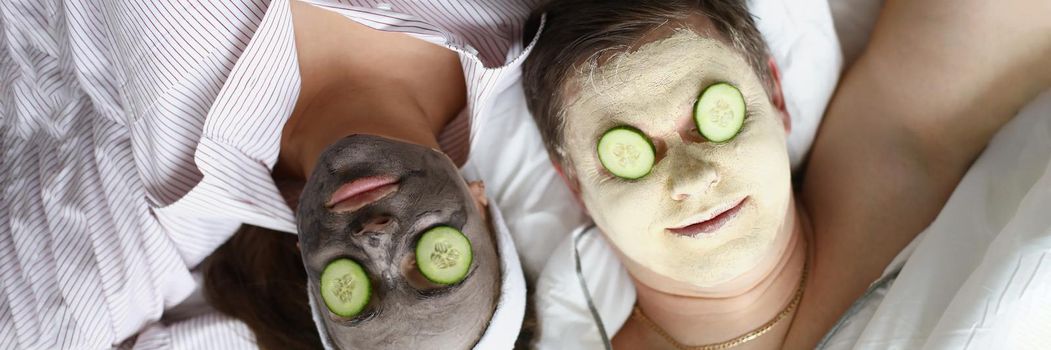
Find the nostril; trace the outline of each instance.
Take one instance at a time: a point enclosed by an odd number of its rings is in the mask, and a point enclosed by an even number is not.
[[[392,223],[391,217],[383,215],[372,219],[366,222],[362,227],[361,231],[359,231],[363,233],[368,232],[382,232],[386,227]]]

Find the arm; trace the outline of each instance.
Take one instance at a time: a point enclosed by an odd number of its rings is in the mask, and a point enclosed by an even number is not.
[[[889,1],[885,5],[865,52],[843,77],[815,141],[802,190],[802,201],[809,212],[815,234],[814,277],[798,316],[809,321],[797,327],[814,327],[787,340],[788,347],[812,347],[903,247],[934,220],[973,160],[978,156],[994,133],[1027,102],[1051,83],[1051,2],[1044,0],[1015,0],[996,2],[968,0]]]

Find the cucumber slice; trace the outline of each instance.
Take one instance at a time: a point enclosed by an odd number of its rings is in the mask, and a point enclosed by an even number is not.
[[[651,142],[640,130],[625,126],[619,126],[606,131],[600,139],[597,146],[599,159],[602,165],[615,176],[630,180],[639,179],[649,174],[655,161],[655,149]]]
[[[432,282],[441,285],[450,285],[460,282],[466,277],[473,258],[471,242],[463,233],[454,228],[446,226],[441,226],[430,229],[424,233],[417,244],[415,251],[417,264],[422,275]]]
[[[353,317],[360,313],[368,302],[371,295],[371,283],[364,270],[359,264],[352,260],[344,258],[331,261],[325,268],[321,275],[320,281],[322,298],[331,312],[342,317]]]
[[[745,116],[745,104],[743,96],[737,88],[727,83],[718,83],[704,89],[695,106],[694,117],[700,134],[710,141],[718,143],[726,142],[734,138],[742,128]]]

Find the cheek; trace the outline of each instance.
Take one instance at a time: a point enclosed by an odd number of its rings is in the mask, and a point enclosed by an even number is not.
[[[657,207],[659,202],[657,196],[659,184],[652,178],[631,182],[611,178],[598,182],[581,182],[583,198],[587,210],[594,219],[599,228],[614,240],[624,237],[648,231],[649,225],[661,212]]]
[[[748,144],[742,146],[739,153],[738,163],[730,176],[737,177],[763,211],[765,215],[774,215],[776,211],[782,210],[791,192],[791,173],[788,155],[783,132],[777,129],[773,129],[774,125],[767,125],[765,129],[750,136]]]
[[[572,150],[577,159],[573,163],[580,189],[580,196],[586,210],[600,229],[617,245],[626,232],[637,231],[636,226],[644,222],[645,215],[624,215],[630,211],[631,203],[638,198],[637,192],[640,188],[640,182],[629,182],[614,178],[606,172],[596,158],[589,154],[579,153],[588,151],[583,148],[577,147]]]

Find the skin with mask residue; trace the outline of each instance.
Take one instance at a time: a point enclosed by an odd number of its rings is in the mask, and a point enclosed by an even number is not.
[[[743,275],[762,266],[774,266],[773,260],[788,246],[789,236],[784,229],[792,198],[785,126],[766,94],[763,84],[740,55],[721,41],[700,36],[691,30],[681,29],[665,39],[646,44],[634,52],[617,54],[601,65],[586,65],[568,85],[569,99],[564,111],[567,161],[578,182],[582,200],[598,225],[620,252],[633,276],[639,280],[660,279],[645,284],[652,286],[684,286],[682,290],[668,291],[688,293],[696,287],[715,286]],[[625,180],[614,177],[601,166],[595,149],[597,141],[605,131],[622,124],[638,128],[657,146],[657,160],[650,174],[640,180]],[[735,138],[725,143],[709,142],[698,134],[692,117],[694,103],[704,88],[721,81],[739,88],[745,99],[747,112],[743,128]],[[688,237],[671,233],[669,229],[693,224],[740,202],[740,210],[716,232]]]
[[[322,300],[318,290],[320,273],[330,261],[340,258],[349,258],[361,264],[372,283],[372,298],[361,313],[350,319],[341,318],[330,312],[321,303],[322,319],[334,345],[347,349],[407,349],[411,348],[470,349],[479,339],[492,316],[500,287],[500,263],[486,217],[453,163],[444,154],[427,147],[371,135],[353,135],[338,141],[323,152],[302,193],[297,217],[302,253],[309,280],[310,291],[318,303]],[[422,233],[435,226],[450,226],[463,232],[470,241],[474,259],[465,280],[449,287],[428,283],[416,267],[414,248]],[[375,176],[392,176],[397,178],[397,190],[352,211],[333,211],[325,205],[337,189],[353,180]]]

